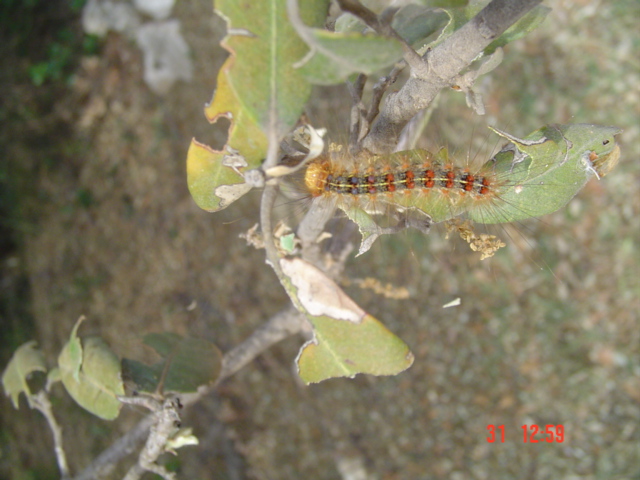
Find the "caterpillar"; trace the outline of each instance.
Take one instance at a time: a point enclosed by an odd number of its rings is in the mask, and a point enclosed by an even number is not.
[[[337,162],[328,158],[324,158],[311,164],[307,169],[305,176],[305,183],[311,196],[337,200],[340,207],[360,206],[367,211],[375,211],[374,203],[380,202],[404,208],[415,207],[428,214],[433,222],[437,223],[454,217],[471,209],[480,202],[489,202],[497,194],[498,186],[493,175],[480,171],[473,173],[467,168],[455,166],[449,160],[447,150],[441,150],[435,155],[425,150],[418,149],[390,154],[385,157],[371,157],[354,165],[345,165],[344,161]]]
[[[364,238],[361,254],[367,235],[375,236],[364,249],[365,252],[378,234],[390,232],[375,231],[361,223],[363,215],[371,225],[370,214],[380,213],[382,207],[389,207],[399,210],[416,210],[428,216],[430,223],[449,221],[464,214],[475,223],[490,224],[514,222],[555,212],[562,207],[594,176],[602,178],[617,164],[621,152],[614,138],[621,130],[617,128],[582,124],[567,125],[550,125],[534,132],[524,139],[519,139],[499,130],[493,130],[510,141],[499,153],[478,168],[456,166],[445,148],[434,154],[421,149],[398,152],[383,156],[364,156],[349,159],[339,155],[319,157],[307,167],[304,180],[309,195],[321,201],[332,201],[359,225]],[[480,241],[478,236],[472,241]]]
[[[340,208],[357,206],[366,210],[375,210],[372,205],[380,202],[403,208],[416,208],[429,215],[433,223],[445,221],[465,213],[474,221],[485,224],[510,222],[552,213],[563,206],[594,176],[604,177],[618,162],[620,151],[614,137],[621,131],[617,128],[578,124],[547,126],[522,140],[507,136],[513,142],[478,169],[456,166],[445,148],[434,154],[421,149],[398,152],[385,156],[339,159],[321,157],[308,166],[304,181],[310,196],[337,200]],[[503,136],[509,135],[498,131]]]

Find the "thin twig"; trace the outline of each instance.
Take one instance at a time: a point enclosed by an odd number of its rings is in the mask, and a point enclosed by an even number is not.
[[[302,247],[302,258],[322,269],[321,247],[317,240],[319,236],[323,233],[327,222],[333,218],[336,210],[336,205],[331,202],[315,202],[315,200],[298,226],[297,235],[300,239]]]
[[[53,434],[54,445],[54,449],[59,469],[63,480],[70,478],[68,465],[62,442],[62,429],[57,422],[52,410],[49,398],[45,390],[41,390],[31,398],[31,402],[32,406],[43,414]]]
[[[275,315],[267,322],[254,331],[251,336],[235,348],[224,355],[222,371],[216,381],[216,385],[237,372],[264,351],[282,340],[302,331],[306,326],[306,318],[291,306]]]
[[[367,78],[367,76],[363,74],[359,74],[353,83],[347,81],[347,86],[352,98],[352,104],[350,124],[349,149],[351,154],[356,154],[361,130],[366,111],[366,109],[362,101],[362,97]]]
[[[379,109],[380,103],[384,94],[390,85],[394,84],[400,74],[407,65],[404,61],[395,65],[389,74],[379,79],[373,87],[373,95],[371,100],[371,104],[366,120],[368,125],[370,125],[379,113]]]
[[[419,138],[428,124],[434,111],[437,108],[439,96],[436,97],[429,107],[417,113],[406,126],[403,130],[399,138],[396,148],[397,151],[410,150],[415,149]]]
[[[272,222],[273,207],[277,196],[277,184],[273,184],[267,183],[264,189],[261,202],[260,211],[261,228],[267,260],[277,274],[279,278],[283,278],[279,263],[279,255],[276,247],[274,241]],[[278,180],[272,180],[275,182]]]
[[[135,452],[139,447],[142,441],[148,436],[150,427],[154,423],[155,419],[154,415],[150,414],[141,419],[136,426],[121,437],[111,445],[108,449],[104,451],[88,466],[78,475],[74,477],[74,480],[93,480],[107,477],[112,473],[116,466],[122,459]]]

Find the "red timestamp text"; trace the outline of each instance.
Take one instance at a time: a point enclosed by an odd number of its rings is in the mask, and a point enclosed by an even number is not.
[[[551,443],[560,443],[564,442],[564,425],[545,425],[544,427],[532,424],[532,425],[522,425],[524,443],[540,443],[544,442]],[[536,438],[537,434],[545,435],[541,438]]]
[[[564,442],[565,436],[565,430],[563,425],[546,425],[542,426],[534,425],[522,425],[523,434],[522,437],[524,443],[560,443]],[[487,428],[489,434],[486,438],[487,442],[492,443],[498,442],[505,443],[505,429],[504,425],[488,425]]]

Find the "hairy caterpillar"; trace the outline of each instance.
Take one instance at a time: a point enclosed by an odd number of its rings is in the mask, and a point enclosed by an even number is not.
[[[463,214],[477,223],[490,224],[513,222],[554,212],[562,207],[594,176],[602,178],[617,164],[620,151],[614,137],[621,131],[614,127],[575,124],[546,126],[522,140],[500,131],[495,132],[512,142],[478,169],[456,166],[444,148],[434,155],[424,149],[398,152],[385,156],[367,156],[360,158],[339,158],[321,157],[308,166],[304,181],[310,195],[322,201],[332,201],[359,225],[365,241],[368,234],[376,236],[384,232],[363,228],[363,217],[371,226],[370,214],[380,213],[381,207],[419,211],[428,216],[432,224],[454,219]]]

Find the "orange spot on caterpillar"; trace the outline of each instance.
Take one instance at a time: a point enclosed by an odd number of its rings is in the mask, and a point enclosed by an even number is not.
[[[463,190],[469,192],[473,190],[475,179],[474,175],[470,174],[468,174],[463,177]]]
[[[432,170],[427,170],[425,173],[424,182],[424,186],[428,188],[433,188],[435,184],[435,172]]]
[[[450,171],[445,172],[445,179],[443,183],[443,187],[444,186],[449,189],[449,188],[453,188],[455,184],[456,174],[457,173],[453,170],[448,170]]]
[[[406,186],[409,190],[415,188],[415,181],[414,183],[415,174],[412,170],[408,170],[405,172]]]
[[[481,186],[478,192],[482,195],[486,195],[486,194],[490,193],[491,189],[490,190],[491,184],[490,180],[486,177],[482,178]]]
[[[395,192],[396,190],[396,185],[394,182],[395,177],[393,173],[389,173],[385,176],[386,184],[386,191],[391,192]]]

